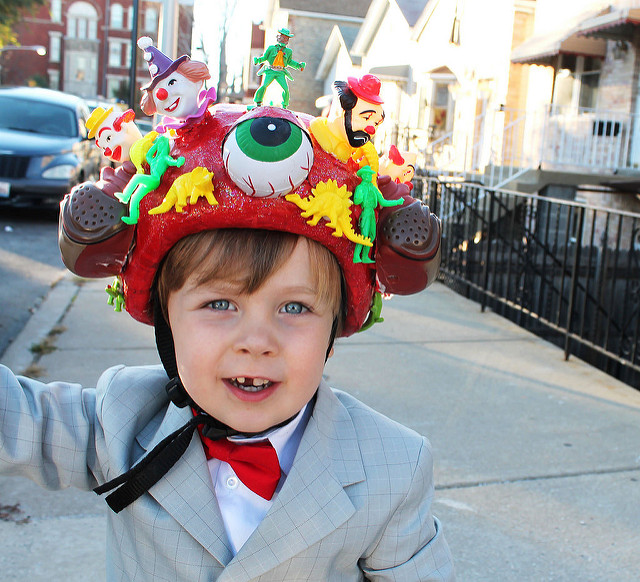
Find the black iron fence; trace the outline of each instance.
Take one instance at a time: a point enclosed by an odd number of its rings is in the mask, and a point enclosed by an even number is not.
[[[640,388],[640,214],[587,206],[580,203],[487,188],[478,185],[445,183],[433,178],[417,178],[413,196],[421,197],[441,219],[443,227],[441,279],[450,287],[513,321],[563,348],[566,358],[573,354],[636,388]]]

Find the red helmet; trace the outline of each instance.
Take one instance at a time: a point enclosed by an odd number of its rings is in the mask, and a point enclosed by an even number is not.
[[[109,170],[97,184],[86,183],[75,188],[61,204],[59,238],[64,262],[70,270],[84,277],[121,275],[126,309],[136,320],[153,324],[150,293],[159,264],[176,242],[187,235],[205,230],[223,228],[255,228],[290,232],[308,237],[327,247],[338,260],[346,282],[347,313],[342,335],[346,336],[358,331],[367,318],[376,289],[391,293],[397,289],[423,287],[431,282],[438,268],[439,221],[426,210],[424,233],[415,236],[416,253],[407,252],[405,240],[400,241],[395,252],[388,248],[384,255],[385,267],[378,270],[385,278],[376,280],[376,263],[354,263],[353,258],[357,240],[360,209],[349,197],[361,180],[353,170],[319,147],[307,131],[311,117],[275,107],[259,107],[247,113],[243,106],[218,105],[199,119],[185,124],[171,140],[171,156],[175,159],[184,157],[184,165],[167,167],[159,186],[141,198],[137,225],[126,225],[121,220],[128,208],[114,197],[133,174],[131,167],[124,166],[115,171]],[[179,194],[182,177],[195,171],[202,175],[215,199],[214,203],[203,197],[191,204],[187,195],[180,211],[177,204],[166,212],[150,211],[173,202]],[[302,215],[307,203],[326,191],[342,199],[339,229],[331,227],[324,209]],[[393,224],[397,223],[397,214],[414,202],[400,186],[383,181],[386,185],[385,197],[406,198],[404,206],[384,210]],[[395,246],[393,228],[383,237],[389,247]],[[395,280],[394,262],[400,265],[403,281]],[[429,240],[426,249],[424,235],[428,232]],[[407,277],[415,282],[406,287]]]

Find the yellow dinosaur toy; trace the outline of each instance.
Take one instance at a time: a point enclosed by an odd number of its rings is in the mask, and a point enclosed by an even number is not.
[[[285,198],[303,210],[301,214],[304,218],[314,216],[307,223],[315,227],[321,218],[328,218],[325,226],[335,229],[334,236],[345,236],[354,243],[369,247],[374,246],[369,238],[365,238],[355,232],[352,227],[350,206],[353,204],[350,198],[350,193],[345,185],[338,187],[336,180],[330,180],[326,182],[319,182],[316,187],[312,189],[312,195],[307,198],[302,198],[296,194],[288,194]]]
[[[165,213],[175,206],[176,212],[184,212],[184,207],[188,204],[194,204],[201,197],[205,197],[211,206],[219,204],[213,195],[214,187],[212,183],[213,173],[203,167],[197,167],[189,173],[181,175],[175,180],[159,206],[148,211],[150,215]]]

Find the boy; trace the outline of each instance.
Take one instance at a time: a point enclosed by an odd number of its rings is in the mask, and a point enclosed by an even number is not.
[[[423,279],[438,252],[431,242],[437,222],[426,210],[409,260],[393,233],[404,210],[416,202],[409,199],[379,227],[390,231],[376,239],[378,265],[352,262],[356,243],[321,217],[311,217],[296,204],[312,199],[320,205],[342,199],[341,224],[357,225],[357,217],[344,193],[352,192],[359,180],[356,175],[313,143],[313,161],[304,153],[309,175],[281,195],[258,192],[250,196],[234,182],[224,160],[225,143],[237,133],[240,151],[267,160],[259,172],[283,174],[289,164],[299,167],[300,141],[309,140],[307,119],[276,108],[260,108],[241,116],[239,109],[221,107],[178,130],[170,154],[185,157],[184,167],[167,169],[160,187],[141,199],[139,224],[127,226],[134,241],[124,256],[120,245],[121,225],[109,224],[109,217],[128,214],[113,197],[107,215],[100,217],[109,184],[82,185],[62,205],[60,239],[65,262],[77,273],[93,272],[92,262],[113,267],[120,276],[127,311],[141,321],[154,324],[163,367],[114,367],[103,374],[95,390],[59,383],[46,385],[0,371],[0,471],[27,476],[52,489],[71,485],[107,494],[109,506],[107,580],[318,580],[453,580],[451,559],[443,534],[430,509],[433,493],[432,461],[427,440],[324,384],[321,376],[335,337],[348,335],[363,327],[381,280],[389,293],[404,287],[403,277]],[[173,183],[204,165],[214,176],[211,188],[216,200],[203,197],[180,208],[152,215]],[[405,196],[387,181],[388,196]]]

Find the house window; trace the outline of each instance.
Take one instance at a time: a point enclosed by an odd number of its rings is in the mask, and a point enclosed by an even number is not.
[[[110,23],[111,28],[116,29],[123,29],[123,19],[124,13],[123,8],[121,4],[114,4],[111,6]]]
[[[147,7],[145,12],[144,19],[144,30],[148,32],[157,32],[158,26],[158,11],[153,7]]]
[[[58,70],[56,70],[50,69],[49,71],[48,69],[49,83],[49,88],[57,90],[59,89],[60,74]]]
[[[119,42],[109,41],[109,56],[108,63],[110,67],[121,67],[121,45]]]
[[[74,2],[69,8],[67,18],[67,36],[70,38],[87,39],[97,39],[97,26],[98,16],[94,7],[90,4],[86,2]]]
[[[560,63],[555,80],[553,99],[554,106],[575,108],[596,108],[597,102],[598,88],[602,63],[599,58],[570,55],[561,55]]]
[[[57,34],[53,33],[55,34],[51,34],[49,44],[49,58],[50,62],[60,62],[61,52],[61,38],[57,32]]]
[[[133,26],[134,14],[133,7],[129,7],[128,10],[127,15],[128,13],[127,22],[127,30],[131,30]]]
[[[61,0],[51,0],[51,20],[58,23],[61,22],[62,10]]]
[[[450,90],[450,84],[446,82],[435,82],[433,92],[433,105],[431,109],[430,132],[433,135],[439,135],[452,129],[453,121],[452,115],[453,111],[453,107],[452,98]]]

